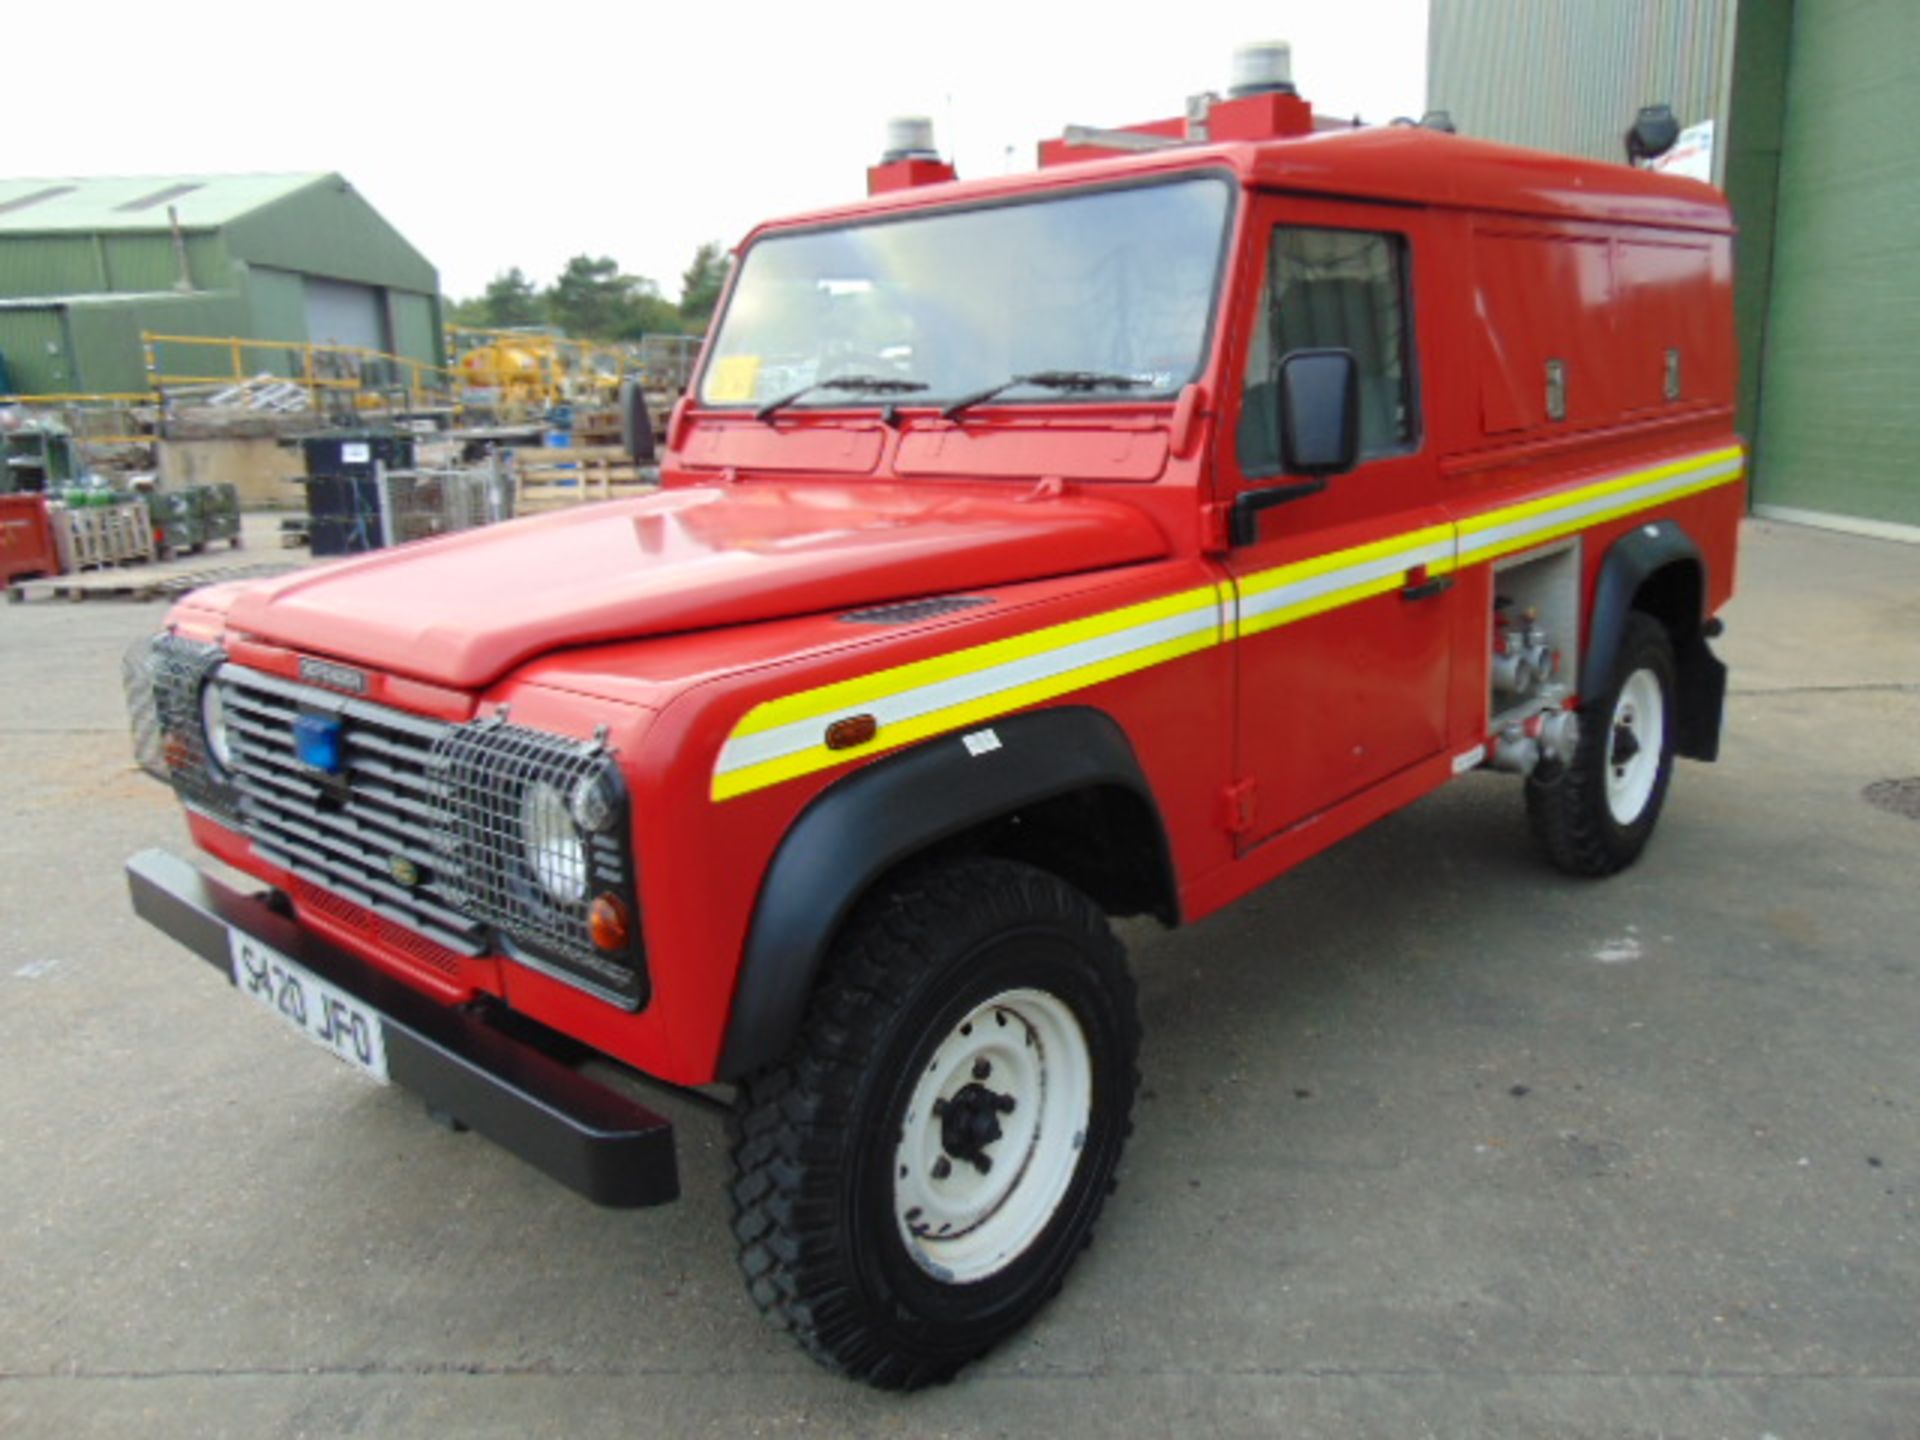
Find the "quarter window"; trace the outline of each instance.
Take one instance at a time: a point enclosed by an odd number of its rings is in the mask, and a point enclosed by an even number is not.
[[[1273,234],[1255,334],[1250,345],[1237,447],[1240,467],[1249,476],[1278,474],[1281,468],[1276,399],[1279,362],[1289,353],[1301,349],[1342,348],[1354,354],[1359,371],[1361,455],[1368,458],[1407,449],[1415,442],[1416,420],[1410,373],[1404,241],[1400,236],[1347,230],[1277,227]]]

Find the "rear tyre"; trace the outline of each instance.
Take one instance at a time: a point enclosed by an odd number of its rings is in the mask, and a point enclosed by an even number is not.
[[[734,1227],[748,1289],[758,1307],[828,1367],[881,1388],[914,1388],[945,1379],[1026,1323],[1060,1287],[1068,1269],[1089,1241],[1129,1132],[1139,1039],[1134,986],[1103,914],[1079,891],[1039,869],[1000,860],[965,860],[909,875],[863,906],[836,947],[795,1048],[784,1063],[745,1082],[736,1101]]]
[[[1601,877],[1621,871],[1639,856],[1657,823],[1672,773],[1677,725],[1675,709],[1676,667],[1671,640],[1662,623],[1637,610],[1629,615],[1613,675],[1604,691],[1582,702],[1580,736],[1571,764],[1540,768],[1527,780],[1526,797],[1531,831],[1541,850],[1556,867],[1579,877]]]

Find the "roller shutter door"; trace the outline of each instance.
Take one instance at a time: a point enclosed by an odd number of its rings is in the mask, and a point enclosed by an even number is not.
[[[381,290],[373,287],[308,276],[305,280],[305,302],[308,337],[314,343],[358,346],[381,351],[388,351],[384,301]]]

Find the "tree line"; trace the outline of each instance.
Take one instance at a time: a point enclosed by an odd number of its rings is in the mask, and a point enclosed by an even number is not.
[[[682,277],[679,302],[669,301],[651,278],[623,274],[613,258],[578,255],[569,260],[553,283],[540,289],[517,265],[497,274],[480,295],[450,303],[447,317],[456,324],[500,328],[555,325],[572,338],[610,341],[630,340],[657,333],[703,334],[718,300],[732,259],[716,241],[702,244]]]

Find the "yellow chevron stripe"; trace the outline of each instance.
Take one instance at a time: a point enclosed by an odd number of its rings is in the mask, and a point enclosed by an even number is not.
[[[1237,639],[1251,636],[1401,588],[1407,584],[1405,573],[1395,573],[1307,599],[1293,605],[1249,617],[1242,615],[1237,628]],[[1447,574],[1454,568],[1451,562],[1440,561],[1428,564],[1429,574]]]
[[[1477,564],[1533,547],[1626,515],[1701,493],[1738,480],[1740,472],[1729,476],[1714,476],[1686,486],[1666,491],[1652,498],[1638,498],[1576,517],[1562,524],[1548,527],[1488,545],[1474,547],[1462,564]],[[1583,492],[1583,499],[1598,498],[1595,494]],[[1463,534],[1462,549],[1468,549],[1466,538]],[[1492,527],[1476,526],[1477,531]],[[1507,521],[1519,517],[1507,516]]]
[[[857,712],[877,699],[958,677],[1076,643],[1100,638],[1217,603],[1216,586],[1191,590],[899,666],[773,700],[754,707],[731,734],[740,738],[801,720]]]
[[[1251,636],[1401,588],[1405,575],[1392,573],[1341,587],[1267,613],[1243,618],[1231,583],[1225,581],[798,692],[756,705],[734,729],[729,741],[814,719],[825,722],[928,686],[955,680],[1209,607],[1217,607],[1223,624],[978,696],[885,726],[866,746],[830,751],[821,743],[734,769],[714,772],[711,798],[725,800],[993,718],[1236,639]],[[1625,515],[1736,482],[1744,471],[1714,476],[1654,496],[1635,498],[1500,542],[1474,547],[1471,537],[1521,520],[1540,517],[1743,457],[1737,445],[1471,516],[1454,525],[1431,526],[1283,565],[1240,578],[1242,600],[1457,538],[1456,555],[1427,562],[1429,573],[1438,575],[1537,546]]]
[[[1396,553],[1448,540],[1452,535],[1454,527],[1442,524],[1404,533],[1382,540],[1331,552],[1255,573],[1242,579],[1240,589],[1244,595],[1257,595],[1282,586],[1375,561]]]
[[[1717,451],[1704,453],[1568,491],[1505,507],[1459,521],[1459,533],[1464,537],[1522,519],[1579,504],[1602,495],[1627,490],[1742,457],[1742,447],[1734,446]],[[1709,485],[1728,483],[1736,477],[1715,477]],[[1674,497],[1663,495],[1641,504],[1649,505]]]
[[[823,743],[741,769],[715,773],[711,798],[723,800],[865,756],[886,752],[947,731],[955,730],[1212,647],[1222,643],[1218,629],[1182,637],[1039,680],[991,693],[956,705],[881,727],[874,740],[861,747],[829,751]]]

